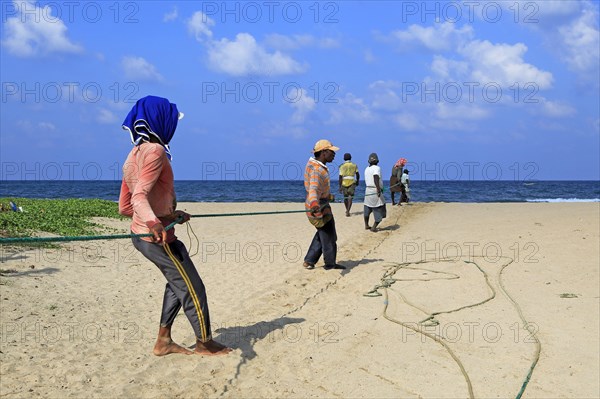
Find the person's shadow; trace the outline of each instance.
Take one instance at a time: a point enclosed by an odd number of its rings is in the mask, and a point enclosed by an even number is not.
[[[19,271],[14,269],[0,269],[0,276],[7,277],[16,277],[33,275],[44,274],[52,274],[57,273],[60,269],[52,267],[45,267],[47,268],[39,269]]]
[[[395,225],[390,225],[382,227],[378,227],[378,231],[394,231],[399,229],[401,227],[397,224],[393,224]]]
[[[0,259],[0,263],[4,263],[9,261],[13,261],[22,260],[28,259],[29,256],[24,255],[20,252],[15,250],[14,252],[9,250],[8,249],[5,253],[4,249],[1,253]]]
[[[256,352],[254,351],[253,346],[256,342],[265,338],[270,335],[270,339],[274,341],[275,335],[275,331],[284,329],[288,324],[300,323],[306,320],[302,318],[298,318],[283,317],[270,321],[261,321],[252,325],[246,326],[236,326],[216,329],[215,332],[219,333],[219,341],[228,346],[242,350],[242,356],[250,360],[257,356]]]
[[[306,320],[302,318],[298,318],[282,317],[271,321],[261,321],[252,325],[246,326],[236,326],[216,329],[215,332],[219,333],[218,341],[223,344],[230,347],[240,349],[242,352],[241,359],[236,368],[236,375],[229,381],[229,385],[239,376],[242,365],[258,356],[253,347],[255,343],[268,337],[271,342],[275,342],[276,332],[279,329],[285,337],[286,331],[285,327],[290,324],[301,323]],[[225,386],[225,393],[227,390],[227,386]]]
[[[343,276],[349,273],[356,267],[360,265],[363,265],[371,263],[380,262],[384,260],[382,259],[375,259],[366,258],[362,259],[352,260],[347,260],[341,261],[338,263],[346,267],[346,269],[341,271],[341,275]]]

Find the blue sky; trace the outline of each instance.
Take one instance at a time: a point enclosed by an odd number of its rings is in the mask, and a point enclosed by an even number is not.
[[[331,172],[349,151],[362,171],[370,152],[377,152],[385,174],[399,157],[407,158],[414,180],[567,180],[600,178],[599,13],[597,1],[477,1],[213,2],[188,1],[56,2],[1,1],[1,67],[2,92],[0,130],[1,179],[45,180],[94,179],[119,179],[121,166],[132,144],[120,124],[137,98],[153,94],[171,99],[185,115],[171,144],[176,179],[270,180],[299,178],[314,142],[325,137],[341,148]]]

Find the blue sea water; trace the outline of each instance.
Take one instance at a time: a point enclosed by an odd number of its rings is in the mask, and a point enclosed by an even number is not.
[[[420,181],[411,181],[411,201],[416,202],[464,202],[475,203],[498,202],[600,202],[600,181]],[[175,181],[175,188],[178,201],[183,202],[303,202],[305,197],[303,182],[295,180],[279,181],[204,181]],[[97,198],[118,201],[121,181],[98,180],[94,181],[17,181],[2,180],[0,184],[0,197],[50,198],[54,199],[67,198]],[[364,183],[356,189],[355,202],[361,202],[364,198]],[[341,194],[337,194],[337,181],[332,186],[334,195],[341,201]],[[390,202],[390,192],[387,188],[384,193],[386,200]],[[390,184],[386,181],[386,188]]]

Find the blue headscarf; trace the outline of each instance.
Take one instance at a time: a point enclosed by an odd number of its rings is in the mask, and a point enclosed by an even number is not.
[[[122,128],[130,133],[132,142],[136,146],[140,144],[144,141],[149,141],[151,135],[157,138],[166,151],[167,156],[171,161],[169,143],[175,132],[180,114],[175,104],[170,103],[168,99],[154,96],[147,96],[138,100],[125,119],[123,123]]]

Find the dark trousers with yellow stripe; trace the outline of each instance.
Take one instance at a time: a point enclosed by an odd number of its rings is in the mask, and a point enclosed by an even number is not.
[[[163,301],[162,313],[160,323],[161,327],[171,327],[179,311],[182,307],[195,332],[196,336],[200,341],[205,342],[211,339],[210,319],[205,287],[183,243],[178,240],[163,246],[134,237],[132,239],[134,247],[157,266],[167,280]]]

